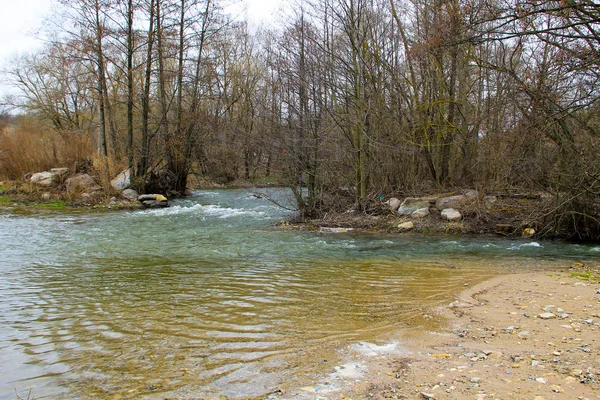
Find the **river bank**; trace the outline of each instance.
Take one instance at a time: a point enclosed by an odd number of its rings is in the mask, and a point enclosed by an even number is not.
[[[440,331],[411,331],[400,333],[399,348],[363,355],[348,367],[359,372],[350,374],[335,391],[330,384],[302,388],[295,395],[303,397],[311,392],[317,398],[376,399],[600,399],[600,288],[598,267],[580,266],[543,272],[503,275],[464,290],[449,306],[429,310],[430,318],[446,320],[445,327]]]
[[[551,194],[543,192],[529,193],[508,190],[492,192],[482,192],[471,189],[459,189],[441,193],[424,193],[417,197],[398,194],[393,198],[381,194],[378,201],[371,202],[368,209],[362,212],[352,209],[353,197],[339,197],[317,213],[317,219],[305,219],[297,213],[297,217],[283,221],[280,225],[283,229],[357,231],[382,233],[469,234],[473,235],[488,234],[515,237],[558,238],[577,239],[582,233],[572,229],[566,224],[557,220],[552,211],[555,199]],[[126,169],[109,184],[99,185],[99,179],[86,174],[69,175],[67,170],[63,176],[52,171],[33,174],[28,181],[0,181],[0,206],[28,206],[46,208],[80,208],[137,209],[143,206],[137,201],[139,193],[128,188],[130,179]],[[236,181],[226,186],[196,178],[193,182],[198,191],[245,189],[258,192],[265,188],[278,188],[271,182],[258,182]],[[295,199],[291,196],[285,201],[291,209],[295,208]],[[273,200],[262,194],[258,194],[264,201]],[[169,196],[164,193],[155,192],[159,195]],[[185,196],[193,194],[189,190]]]

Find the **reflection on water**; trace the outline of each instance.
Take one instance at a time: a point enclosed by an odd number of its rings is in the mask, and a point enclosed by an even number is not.
[[[477,282],[509,268],[542,268],[553,258],[598,257],[594,248],[553,243],[518,242],[381,235],[331,234],[280,231],[271,225],[289,214],[246,191],[201,192],[169,209],[136,212],[22,215],[14,212],[0,215],[0,399],[14,399],[16,391],[25,398],[30,387],[35,398],[147,398],[217,396],[246,397],[264,395],[289,384],[292,376],[297,384],[308,383],[334,366],[342,348],[363,341],[375,341],[404,326],[420,326],[434,330],[434,322],[423,318],[422,309],[447,302],[469,282]],[[284,191],[269,192],[283,202]]]

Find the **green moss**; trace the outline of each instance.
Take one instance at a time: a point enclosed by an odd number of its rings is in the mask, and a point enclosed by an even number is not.
[[[11,204],[11,199],[9,197],[5,196],[0,196],[0,205],[4,205]]]

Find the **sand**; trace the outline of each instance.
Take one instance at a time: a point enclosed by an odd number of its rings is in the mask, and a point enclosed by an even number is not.
[[[429,311],[430,315],[444,321],[442,331],[413,333],[401,332],[387,345],[356,352],[359,356],[347,365],[340,366],[325,382],[284,395],[317,399],[530,399],[600,399],[600,283],[585,281],[572,276],[573,270],[563,269],[558,271],[503,275],[464,291],[449,305]]]

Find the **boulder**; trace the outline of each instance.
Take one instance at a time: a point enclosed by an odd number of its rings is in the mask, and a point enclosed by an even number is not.
[[[439,199],[436,203],[436,207],[438,210],[442,210],[451,208],[458,207],[464,203],[467,199],[467,197],[463,195],[453,195],[455,196],[450,196]]]
[[[47,187],[55,185],[61,181],[69,172],[69,168],[54,168],[49,171],[34,173],[30,178],[30,182],[38,185]]]
[[[61,178],[69,174],[69,168],[53,168],[49,171],[56,176],[56,177]]]
[[[395,198],[390,198],[385,204],[389,206],[392,211],[397,211],[400,206],[402,203],[399,199]]]
[[[455,209],[451,208],[447,208],[447,209],[442,210],[441,215],[442,219],[444,219],[450,221],[458,221],[463,218],[462,217],[461,213]]]
[[[412,215],[416,211],[420,209],[429,207],[429,200],[421,198],[406,198],[402,203],[396,212],[401,215]]]
[[[144,207],[150,208],[163,207],[169,207],[168,199],[164,196],[160,194],[143,194],[138,197],[138,201],[140,201]]]
[[[79,174],[67,179],[66,184],[67,190],[70,192],[91,192],[98,191],[102,189],[96,182],[93,177],[87,174]]]
[[[457,208],[462,205],[468,202],[477,198],[479,193],[475,190],[466,190],[462,194],[444,197],[437,200],[436,204],[436,208],[441,211],[448,208]]]
[[[122,195],[124,198],[130,201],[135,201],[138,199],[139,195],[135,190],[131,189],[125,189],[124,191],[123,189]]]
[[[413,218],[422,218],[428,216],[430,213],[429,208],[421,208],[412,213],[411,216]]]
[[[414,227],[414,223],[411,221],[407,221],[409,222],[405,222],[398,225],[398,229],[403,230],[412,230]]]
[[[119,174],[112,180],[111,181],[111,186],[116,190],[123,190],[127,188],[127,187],[131,185],[131,173],[130,169],[126,169]]]
[[[169,207],[169,206],[168,202],[160,202],[152,200],[146,200],[142,202],[142,205],[147,208],[154,208],[165,207]]]
[[[46,186],[44,187],[52,186],[54,182],[53,178],[54,174],[51,172],[45,171],[47,172],[41,172],[35,173],[31,176],[30,181],[32,183],[36,184],[40,186]]]

